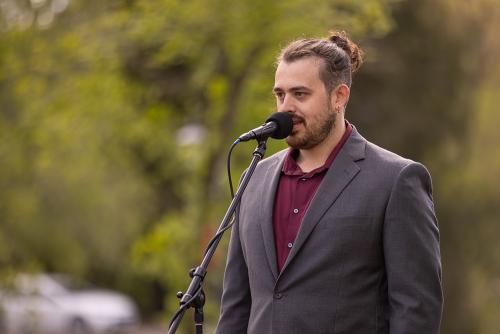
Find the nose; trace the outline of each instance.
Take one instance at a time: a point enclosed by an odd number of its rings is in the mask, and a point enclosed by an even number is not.
[[[278,104],[278,112],[286,112],[293,113],[295,110],[295,104],[293,98],[290,94],[286,94],[282,101],[279,101]]]

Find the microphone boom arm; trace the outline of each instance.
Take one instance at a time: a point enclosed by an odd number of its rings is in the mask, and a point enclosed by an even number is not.
[[[267,145],[267,137],[258,140],[258,145],[254,151],[252,160],[248,168],[241,181],[236,193],[229,206],[218,229],[214,238],[206,252],[200,265],[190,272],[192,279],[187,291],[184,293],[178,293],[177,296],[181,298],[179,310],[173,316],[169,327],[168,334],[174,334],[179,326],[183,316],[187,309],[191,307],[195,307],[195,317],[202,318],[202,309],[204,301],[204,294],[202,288],[203,281],[206,275],[208,266],[225,231],[231,223],[231,218],[233,217],[240,202],[243,194],[258,163],[264,156]],[[196,333],[202,333],[202,329],[201,325],[195,318],[195,323]]]

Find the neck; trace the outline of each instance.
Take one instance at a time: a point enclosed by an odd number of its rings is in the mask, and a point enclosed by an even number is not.
[[[345,122],[343,117],[338,117],[336,122],[330,133],[326,139],[319,144],[309,149],[299,149],[299,155],[297,159],[297,163],[303,172],[308,172],[324,165],[329,156],[333,149],[339,142],[344,134],[346,130]]]

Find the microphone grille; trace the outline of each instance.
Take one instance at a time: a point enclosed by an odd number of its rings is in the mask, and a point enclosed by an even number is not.
[[[271,121],[277,123],[277,128],[271,136],[272,138],[279,139],[283,139],[289,136],[292,131],[293,127],[293,123],[292,118],[290,114],[285,112],[274,112],[266,121],[266,123]]]

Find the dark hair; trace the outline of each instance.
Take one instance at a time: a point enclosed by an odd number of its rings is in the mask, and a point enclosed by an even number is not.
[[[284,48],[281,52],[278,58],[278,63],[282,61],[290,62],[307,57],[316,57],[323,60],[323,64],[319,74],[321,79],[324,83],[328,93],[339,84],[343,83],[350,87],[352,82],[352,74],[358,70],[363,61],[363,51],[354,43],[349,39],[344,31],[330,32],[330,36],[326,39],[302,39],[294,41]]]

